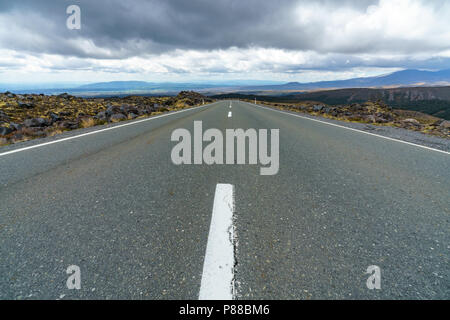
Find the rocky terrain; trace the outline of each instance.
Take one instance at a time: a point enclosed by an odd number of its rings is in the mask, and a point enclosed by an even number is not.
[[[420,87],[400,88],[380,89],[360,88],[333,90],[308,92],[297,94],[290,94],[283,97],[285,99],[292,99],[292,101],[319,101],[331,105],[358,103],[363,103],[366,101],[375,101],[380,100],[392,107],[397,109],[418,111],[424,113],[448,120],[450,120],[450,87]]]
[[[175,97],[156,97],[132,96],[121,98],[82,98],[64,94],[53,96],[30,94],[18,95],[8,92],[0,94],[0,146],[41,137],[52,136],[65,131],[145,117],[169,111],[182,109],[214,101],[195,92],[182,91]]]
[[[236,93],[220,94],[212,96],[218,99],[245,99],[254,100],[254,99],[272,102],[289,103],[295,103],[315,101],[332,106],[346,105],[358,103],[362,104],[368,101],[382,101],[394,109],[409,110],[423,113],[447,120],[450,120],[450,85],[443,87],[417,87],[395,88],[378,89],[370,88],[357,88],[307,91],[301,92],[294,92],[282,93],[278,91],[267,92],[257,95],[249,93],[243,94]]]
[[[401,110],[394,109],[380,100],[375,102],[371,101],[363,103],[355,103],[347,105],[330,106],[325,104],[313,102],[287,103],[261,102],[263,104],[269,106],[292,111],[302,112],[327,118],[351,122],[366,123],[383,126],[398,127],[420,132],[430,134],[444,138],[450,139],[450,121],[442,119],[415,111]]]

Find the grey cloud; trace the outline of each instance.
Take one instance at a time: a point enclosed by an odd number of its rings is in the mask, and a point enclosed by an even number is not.
[[[441,67],[449,63],[448,59],[435,58],[419,61],[409,57],[399,60],[390,60],[378,58],[365,59],[354,57],[360,54],[375,54],[379,52],[405,53],[430,52],[450,48],[448,43],[437,44],[424,41],[419,43],[415,40],[378,37],[374,34],[335,43],[326,37],[327,20],[302,23],[293,13],[312,1],[300,0],[264,1],[260,0],[100,0],[28,0],[18,1],[0,0],[0,19],[10,19],[12,33],[0,39],[0,47],[35,54],[55,54],[72,57],[107,59],[118,59],[170,52],[176,49],[213,50],[234,47],[241,48],[256,47],[315,52],[322,58],[301,64],[274,65],[261,63],[260,68],[280,72],[294,72],[298,70],[317,69],[337,70],[363,66],[404,67]],[[314,2],[320,7],[327,8],[332,13],[339,8],[347,8],[365,13],[369,6],[377,4],[379,0],[319,0]],[[80,5],[82,12],[82,29],[78,31],[66,29],[66,7],[72,4]],[[422,1],[431,10],[438,12],[446,0]],[[95,68],[94,65],[68,65],[62,66],[52,66],[54,70]],[[165,66],[171,73],[186,73],[184,69]],[[225,68],[214,66],[204,71],[217,72],[227,72]]]
[[[89,0],[70,1],[38,0],[25,0],[23,1],[1,1],[0,13],[14,14],[16,18],[15,22],[30,33],[40,38],[46,37],[45,41],[37,42],[21,41],[22,34],[15,34],[16,41],[11,41],[10,46],[14,49],[22,49],[40,53],[53,53],[83,57],[118,58],[146,53],[156,53],[176,49],[203,49],[207,50],[254,46],[301,50],[320,49],[320,36],[326,23],[298,26],[292,11],[306,0],[284,0],[280,1],[242,0],[126,0],[93,1]],[[65,10],[69,4],[78,4],[82,11],[82,30],[77,31],[65,29],[66,14]],[[321,0],[316,3],[330,7],[347,6],[363,11],[370,5],[378,1],[341,1]],[[91,40],[97,47],[111,49],[112,55],[87,52],[70,41],[79,37]]]
[[[1,68],[5,68],[20,67],[21,65],[15,62],[8,62],[0,61],[0,66]]]

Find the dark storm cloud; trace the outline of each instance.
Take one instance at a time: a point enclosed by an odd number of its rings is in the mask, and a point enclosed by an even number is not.
[[[44,53],[54,53],[66,55],[102,57],[122,57],[144,53],[156,53],[176,49],[223,49],[231,47],[245,47],[254,46],[301,50],[315,49],[318,35],[321,31],[321,26],[314,25],[304,28],[297,27],[293,12],[303,1],[292,0],[274,1],[248,0],[159,0],[131,0],[87,1],[23,0],[25,1],[2,1],[0,5],[0,13],[12,15],[20,30],[37,36],[41,41],[21,41],[21,34],[14,34],[15,40],[7,45],[13,49]],[[82,12],[82,30],[78,31],[65,29],[66,14],[65,9],[72,4],[80,5]],[[316,3],[328,6],[348,6],[359,10],[363,10],[377,1],[329,1],[323,0]],[[77,36],[90,41],[97,47],[111,50],[111,52],[90,52],[79,46],[73,41]]]
[[[55,54],[67,57],[106,59],[123,59],[131,57],[149,57],[179,50],[209,51],[222,49],[271,48],[280,49],[286,52],[312,52],[317,56],[301,62],[290,61],[273,64],[266,61],[254,64],[262,69],[288,73],[311,69],[326,70],[343,70],[356,67],[417,68],[438,68],[449,67],[448,55],[440,58],[438,53],[450,49],[449,23],[445,22],[450,7],[446,1],[404,0],[393,1],[381,0],[280,0],[276,1],[262,0],[72,0],[24,0],[20,1],[0,0],[0,35],[0,49],[9,49],[21,54]],[[67,30],[66,25],[66,8],[74,3],[81,7],[81,30]],[[100,66],[85,61],[79,64],[55,65],[48,68],[55,70],[97,70]],[[218,63],[198,68],[206,72],[225,73],[230,70]],[[179,66],[161,63],[169,72],[178,73],[189,72],[189,66]],[[415,28],[405,28],[405,24],[414,24]],[[397,2],[401,7],[388,7]]]

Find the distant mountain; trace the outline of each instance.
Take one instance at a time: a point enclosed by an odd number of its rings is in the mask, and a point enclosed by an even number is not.
[[[88,91],[95,92],[123,92],[121,93],[130,92],[149,92],[147,93],[156,92],[166,93],[171,92],[178,93],[179,91],[188,90],[204,89],[214,87],[213,85],[204,84],[184,83],[157,83],[141,81],[114,81],[110,82],[106,82],[94,83],[80,86],[80,87],[72,89],[73,92],[78,90],[84,92]]]
[[[57,94],[65,92],[79,96],[103,96],[126,95],[176,95],[179,91],[191,90],[211,95],[222,93],[238,93],[276,95],[280,92],[287,93],[300,92],[325,89],[366,88],[408,87],[417,86],[443,86],[450,85],[450,69],[438,71],[405,70],[381,76],[332,81],[327,81],[304,83],[296,82],[282,83],[274,81],[244,80],[207,80],[183,83],[171,82],[119,81],[103,82],[72,86],[68,83],[40,85],[22,85],[16,84],[12,85],[0,84],[0,91],[8,90],[17,93],[34,93]]]
[[[94,83],[80,86],[71,90],[72,91],[77,91],[107,92],[111,91],[118,92],[140,91],[170,93],[177,93],[184,90],[206,90],[214,88],[225,88],[255,85],[267,85],[282,84],[281,82],[250,80],[229,80],[231,81],[191,82],[184,83],[172,82],[163,82],[159,83],[140,81],[118,81]]]
[[[395,72],[387,75],[374,77],[356,78],[346,80],[326,81],[306,83],[292,82],[280,85],[253,86],[241,87],[238,91],[252,92],[259,91],[300,91],[333,88],[372,88],[412,86],[421,86],[444,85],[450,84],[450,69],[446,70],[436,71],[407,70]]]
[[[113,81],[111,82],[104,82],[88,84],[77,87],[77,89],[86,90],[102,90],[100,91],[108,90],[106,91],[113,90],[140,90],[145,89],[151,87],[152,84],[147,82],[141,81]]]
[[[329,90],[320,90],[309,92],[288,94],[279,92],[273,92],[269,95],[256,95],[235,93],[212,96],[213,98],[222,99],[254,99],[272,102],[291,102],[296,103],[308,101],[321,102],[330,105],[346,105],[354,103],[362,103],[368,101],[374,101],[381,100],[393,108],[417,111],[450,120],[450,86],[444,87],[411,87],[384,89],[358,88]]]
[[[332,105],[342,104],[361,103],[371,100],[372,101],[381,100],[387,104],[394,108],[417,111],[421,112],[445,119],[450,120],[450,87],[411,87],[407,88],[377,89],[360,88],[332,90],[312,92],[301,94],[286,95],[285,98],[304,101],[308,100],[319,101]]]
[[[242,86],[246,86],[283,84],[284,82],[263,80],[212,80],[210,81],[206,80],[181,83],[179,82],[157,82],[135,81],[120,81],[102,82],[86,84],[76,83],[53,83],[19,84],[8,84],[0,83],[0,92],[9,91],[19,94],[33,93],[38,94],[57,95],[66,92],[78,96],[115,96],[138,95],[175,95],[182,91],[208,91],[212,89],[221,90],[225,88],[237,88]]]

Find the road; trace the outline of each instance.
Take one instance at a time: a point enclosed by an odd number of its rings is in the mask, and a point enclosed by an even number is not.
[[[79,136],[79,132],[71,132],[68,140],[42,145],[43,139],[0,150],[0,299],[198,299],[206,272],[205,253],[217,235],[211,221],[216,205],[216,189],[218,184],[233,186],[233,222],[234,233],[232,259],[234,283],[233,299],[450,299],[450,155],[444,153],[378,137],[242,102],[221,102],[140,122],[128,122],[115,128]],[[279,173],[271,176],[260,175],[260,165],[174,165],[171,160],[171,133],[180,127],[193,131],[193,122],[201,120],[205,129],[279,129]],[[381,269],[381,289],[368,290],[366,269],[373,264]],[[69,290],[66,285],[69,265],[80,266],[81,290]],[[215,250],[212,243],[209,253],[220,257],[229,249]]]

